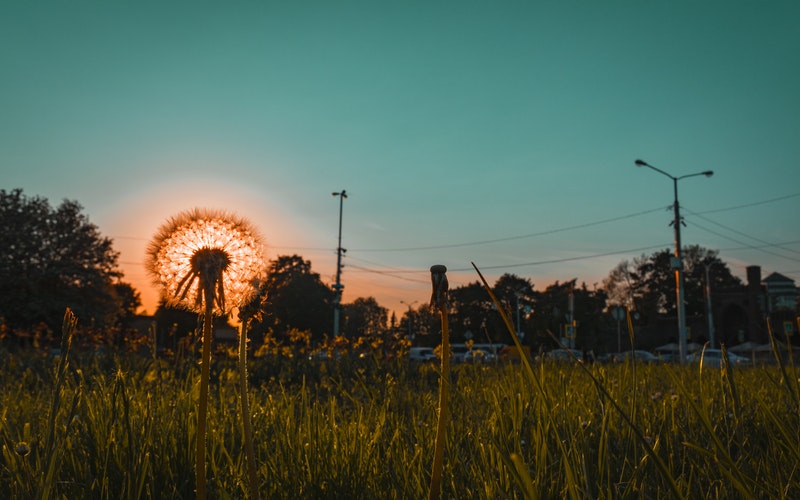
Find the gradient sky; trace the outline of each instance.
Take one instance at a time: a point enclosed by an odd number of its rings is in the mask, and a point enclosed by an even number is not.
[[[476,281],[472,260],[493,280],[507,272],[531,279],[537,289],[575,278],[593,288],[619,261],[672,246],[672,180],[633,163],[638,157],[676,176],[712,169],[716,175],[681,180],[678,193],[686,220],[682,242],[716,249],[740,278],[749,264],[800,279],[800,1],[310,2],[69,2],[4,2],[0,7],[0,188],[44,196],[55,206],[64,198],[77,200],[103,234],[114,239],[126,279],[142,293],[147,311],[154,312],[157,297],[143,268],[144,248],[161,223],[177,212],[199,206],[234,211],[262,229],[269,257],[297,253],[308,259],[327,285],[335,281],[339,199],[330,195],[345,188],[342,246],[348,250],[342,276],[345,303],[366,295],[398,313],[429,300],[431,264],[446,264],[451,288]]]

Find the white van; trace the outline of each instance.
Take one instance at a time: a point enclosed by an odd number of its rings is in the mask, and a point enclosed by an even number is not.
[[[409,350],[409,360],[414,361],[420,361],[422,362],[433,361],[437,359],[437,357],[434,353],[433,348],[427,347],[411,347]]]

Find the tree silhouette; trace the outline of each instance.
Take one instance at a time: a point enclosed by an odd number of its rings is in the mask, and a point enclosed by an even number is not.
[[[357,298],[351,303],[343,305],[345,319],[343,331],[348,338],[361,337],[368,337],[377,338],[383,336],[387,331],[388,310],[380,305],[373,297],[366,298]]]
[[[286,335],[292,330],[310,331],[314,341],[321,340],[326,333],[332,332],[333,320],[333,291],[322,282],[319,274],[312,272],[311,263],[296,255],[280,256],[269,264],[264,288],[267,294],[261,321],[253,326],[251,331],[263,333],[270,331],[280,338]]]
[[[72,309],[84,325],[104,326],[116,324],[122,304],[112,285],[121,275],[118,269],[118,253],[112,249],[112,240],[101,236],[97,227],[83,214],[81,205],[75,201],[65,200],[56,208],[52,208],[45,197],[26,197],[20,188],[10,191],[0,190],[0,314],[11,327],[24,328],[43,322],[54,330],[58,329],[67,306]]]
[[[113,285],[120,311],[120,320],[125,324],[135,318],[138,310],[142,305],[141,296],[130,284],[120,282]]]
[[[638,312],[645,323],[653,320],[660,315],[674,316],[676,312],[676,294],[675,273],[671,266],[672,251],[664,249],[647,256],[643,255],[637,258],[632,262],[624,261],[614,268],[602,284],[609,296],[609,305],[622,305]],[[706,268],[708,266],[712,289],[722,289],[742,286],[741,280],[732,275],[726,263],[718,257],[719,251],[709,250],[697,245],[682,248],[685,285],[684,294],[687,316],[702,314],[705,306],[704,295]]]

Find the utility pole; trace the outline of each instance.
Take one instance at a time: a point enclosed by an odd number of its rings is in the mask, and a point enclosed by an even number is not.
[[[346,249],[343,249],[341,244],[342,234],[342,226],[343,200],[347,198],[346,190],[339,192],[333,192],[332,195],[340,197],[339,217],[338,244],[337,249],[337,258],[336,281],[333,287],[335,293],[334,300],[334,318],[333,335],[337,337],[340,333],[340,316],[342,292],[344,286],[341,284],[342,256]]]
[[[676,294],[678,323],[679,339],[679,353],[681,363],[685,363],[688,355],[687,348],[687,339],[688,335],[686,326],[685,297],[684,291],[685,287],[684,269],[682,257],[682,248],[680,228],[683,222],[680,216],[678,197],[678,182],[677,178],[673,178],[674,192],[674,221],[673,219],[675,250],[674,255],[671,261],[671,268],[675,271],[676,283]]]
[[[407,320],[407,328],[408,332],[407,337],[413,346],[415,336],[413,332],[413,318],[412,314],[413,314],[412,308],[413,304],[417,303],[419,301],[415,300],[410,303],[402,300],[401,299],[400,303],[405,305],[408,307]]]
[[[711,292],[710,271],[710,267],[714,264],[712,263],[705,265],[705,290],[707,310],[707,314],[708,332],[710,345],[711,349],[715,348],[715,333],[713,319]]]
[[[574,315],[574,282],[571,288],[570,288],[568,304],[568,331],[572,332],[569,338],[569,345],[570,349],[575,349],[576,325],[576,321]]]
[[[626,311],[622,306],[614,306],[612,309],[612,317],[616,320],[617,324],[617,353],[622,353],[621,344],[621,320],[625,319]],[[631,348],[633,349],[633,345]]]

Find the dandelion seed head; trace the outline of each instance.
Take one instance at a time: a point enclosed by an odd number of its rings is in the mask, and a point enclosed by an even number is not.
[[[27,442],[21,441],[15,446],[15,451],[18,455],[23,457],[27,456],[30,452],[30,447]]]
[[[201,209],[195,209],[178,214],[162,225],[148,247],[147,254],[147,268],[155,283],[163,289],[167,304],[199,312],[203,311],[205,301],[213,302],[215,314],[224,314],[246,303],[257,292],[254,284],[260,278],[264,268],[263,250],[260,237],[248,221],[227,213]]]

